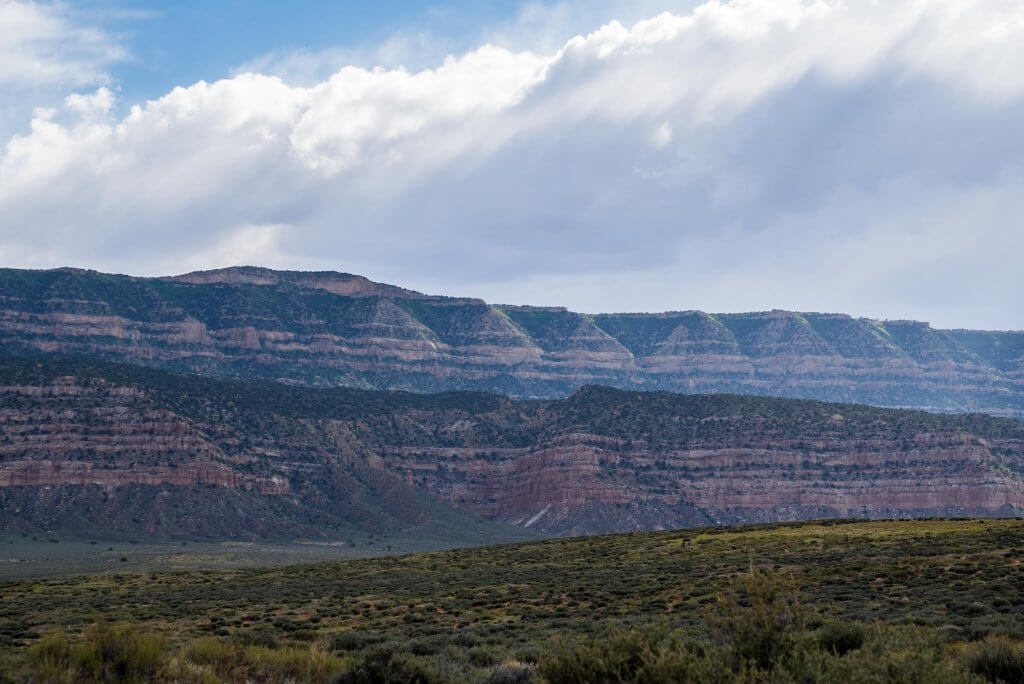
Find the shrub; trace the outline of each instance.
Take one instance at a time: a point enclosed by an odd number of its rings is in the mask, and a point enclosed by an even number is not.
[[[487,667],[496,663],[499,659],[492,650],[485,647],[474,647],[468,651],[468,659],[475,667]]]
[[[84,632],[81,641],[71,644],[66,635],[59,633],[49,635],[29,651],[28,665],[45,680],[72,681],[84,679],[98,681],[121,682],[144,682],[154,678],[164,661],[166,642],[162,636],[139,632],[133,625],[110,626],[106,625],[90,625]]]
[[[345,661],[315,647],[305,648],[288,647],[275,649],[258,646],[247,647],[244,655],[247,671],[259,681],[276,681],[329,682],[345,669]]]
[[[213,666],[219,669],[227,669],[239,660],[240,654],[239,649],[234,645],[215,637],[204,637],[192,642],[186,650],[188,659],[196,664]]]
[[[832,621],[825,624],[818,630],[818,643],[822,650],[841,656],[851,651],[861,648],[864,644],[866,629],[861,623]]]
[[[845,656],[836,656],[816,648],[812,649],[818,658],[808,655],[804,660],[804,669],[789,667],[790,679],[797,681],[846,682],[900,682],[908,684],[947,684],[981,681],[964,670],[961,663],[947,657],[948,652],[944,641],[933,629],[914,626],[903,626],[879,624],[867,629],[862,647],[849,651]]]
[[[331,638],[330,645],[332,650],[337,651],[356,651],[365,647],[368,643],[368,639],[360,633],[355,631],[346,631],[335,634]]]
[[[74,681],[76,672],[71,664],[71,645],[66,635],[60,631],[48,635],[29,649],[27,658],[31,669],[45,681]]]
[[[209,666],[202,666],[191,662],[183,657],[177,656],[170,659],[161,671],[161,677],[158,681],[174,682],[184,684],[222,684],[223,680],[215,674]]]
[[[510,660],[498,665],[492,669],[488,682],[491,684],[529,684],[533,682],[535,678],[535,670],[534,666],[514,660]]]
[[[348,671],[341,674],[334,681],[338,684],[375,684],[379,682],[392,682],[396,684],[431,684],[442,680],[436,670],[423,659],[404,652],[398,651],[386,645],[376,645],[363,651]]]
[[[451,642],[456,645],[464,647],[471,647],[477,645],[479,639],[474,635],[465,631],[459,631],[451,638]]]
[[[526,645],[517,649],[514,653],[514,659],[530,665],[536,665],[540,660],[542,651],[537,645]]]
[[[274,631],[266,628],[260,628],[258,629],[240,630],[234,634],[234,639],[240,644],[244,646],[260,646],[268,648],[278,648],[280,645],[280,641]]]
[[[751,568],[749,573],[740,574],[718,598],[718,611],[706,614],[709,628],[718,641],[729,648],[733,670],[738,671],[747,660],[763,670],[770,670],[795,648],[795,636],[803,630],[805,623],[804,612],[797,599],[797,592],[792,582],[770,570]]]
[[[94,625],[85,631],[85,647],[91,651],[89,660],[99,663],[100,669],[95,678],[118,681],[147,681],[155,675],[165,657],[166,641],[162,636],[141,632],[133,625],[124,625],[113,627]]]
[[[593,682],[668,682],[691,681],[711,682],[723,680],[713,660],[702,650],[690,650],[680,640],[678,634],[669,631],[662,625],[632,631],[620,630],[611,632],[602,638],[577,644],[570,647],[562,645],[552,654],[540,660],[538,670],[551,684],[583,684]]]
[[[1024,646],[1000,637],[990,637],[981,642],[974,644],[967,654],[967,666],[970,671],[984,677],[992,682],[1005,682],[1009,684],[1020,682],[1024,682]]]
[[[415,655],[424,656],[438,654],[442,650],[444,645],[438,637],[431,638],[421,638],[411,642],[408,646],[408,650]]]

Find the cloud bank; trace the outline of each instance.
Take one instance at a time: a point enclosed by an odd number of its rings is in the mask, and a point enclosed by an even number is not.
[[[951,327],[1024,328],[1019,261],[1024,249],[1024,5],[1006,0],[864,1],[737,0],[702,4],[686,15],[661,14],[628,26],[613,22],[546,53],[485,45],[425,70],[343,67],[322,81],[302,85],[255,72],[181,87],[116,117],[114,94],[107,88],[68,96],[60,107],[36,111],[29,129],[8,139],[0,161],[0,263],[13,266],[77,265],[131,273],[158,274],[243,263],[299,268],[335,268],[429,291],[478,295],[497,302],[564,304],[582,311],[687,309],[727,311],[775,308],[839,311],[878,317],[912,317]]]

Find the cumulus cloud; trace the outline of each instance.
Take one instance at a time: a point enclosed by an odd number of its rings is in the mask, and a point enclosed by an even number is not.
[[[924,319],[946,326],[1024,327],[1017,259],[1024,246],[1021,200],[1024,85],[1024,6],[1004,0],[806,1],[801,0],[710,1],[685,12],[659,14],[629,25],[613,22],[547,51],[486,44],[427,69],[342,67],[322,80],[304,83],[252,72],[178,88],[115,119],[110,89],[70,95],[59,107],[37,111],[27,132],[10,137],[0,161],[0,257],[11,266],[77,265],[138,273],[156,273],[255,261],[276,266],[338,268],[421,289],[484,296],[493,301],[568,305],[584,311],[678,309],[743,310],[781,307]]]
[[[59,102],[69,89],[104,84],[109,81],[108,66],[127,57],[125,50],[110,36],[98,28],[81,24],[72,18],[69,7],[62,3],[43,3],[30,0],[0,0],[0,135],[8,136],[13,130],[24,125],[25,119],[34,107],[47,106]]]

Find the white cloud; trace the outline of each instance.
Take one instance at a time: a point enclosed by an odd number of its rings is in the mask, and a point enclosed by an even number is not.
[[[37,87],[43,84],[54,84],[78,86],[94,83],[107,77],[103,68],[110,63],[124,58],[126,53],[99,29],[77,25],[67,18],[65,6],[57,2],[46,4],[24,0],[0,0],[0,85],[7,87]]]
[[[95,92],[86,94],[78,93],[73,93],[65,98],[65,105],[67,109],[74,112],[84,119],[96,116],[106,116],[110,111],[114,102],[114,94],[106,87],[100,87]]]
[[[279,261],[283,251],[282,238],[291,226],[279,224],[270,225],[245,225],[229,231],[224,235],[214,235],[215,243],[205,246],[190,254],[186,259],[191,264],[195,264],[196,270],[255,264],[273,267]],[[175,264],[171,262],[166,267],[175,268]]]
[[[11,137],[0,160],[0,255],[9,266],[70,264],[141,273],[181,271],[249,260],[279,266],[339,268],[406,285],[509,302],[563,303],[584,310],[690,308],[729,310],[782,307],[930,319],[944,325],[1024,328],[1024,311],[1015,301],[1024,281],[1015,263],[1024,246],[1019,191],[1024,175],[1024,6],[1004,0],[867,1],[739,0],[701,4],[690,12],[664,13],[627,26],[615,21],[550,50],[512,49],[507,36],[425,70],[340,68],[321,81],[240,73],[229,79],[179,88],[114,120],[110,89],[71,95],[56,110],[39,110],[27,132]]]
[[[0,135],[7,136],[25,123],[25,118],[35,107],[55,105],[60,102],[68,89],[106,84],[109,80],[107,67],[128,57],[125,50],[110,36],[98,28],[82,25],[71,19],[69,7],[61,2],[44,3],[31,0],[0,0]]]
[[[229,70],[232,76],[247,73],[257,73],[276,76],[292,85],[311,86],[326,80],[346,66],[375,67],[418,69],[432,67],[441,58],[453,52],[452,41],[423,31],[417,32],[408,31],[395,34],[383,41],[368,48],[347,48],[333,47],[320,50],[296,49],[274,51],[260,55]]]
[[[519,102],[528,90],[542,78],[547,61],[526,53],[511,53],[487,45],[458,59],[448,58],[440,67],[412,74],[403,70],[344,68],[325,82],[305,91],[304,110],[291,131],[292,151],[309,167],[334,172],[373,162],[389,165],[402,159],[401,146],[411,139],[453,123],[460,123],[507,109]]]

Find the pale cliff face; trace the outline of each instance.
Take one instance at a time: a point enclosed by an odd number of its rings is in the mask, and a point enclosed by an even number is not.
[[[700,312],[582,315],[560,309],[492,306],[479,300],[432,297],[348,274],[285,272],[246,266],[154,280],[70,270],[44,271],[0,270],[0,352],[89,356],[224,377],[272,379],[317,386],[345,386],[422,391],[473,389],[536,397],[565,396],[586,383],[692,393],[724,391],[932,409],[1024,416],[1024,333],[934,330],[925,324],[905,321],[879,322],[840,315],[781,312],[712,315]]]

